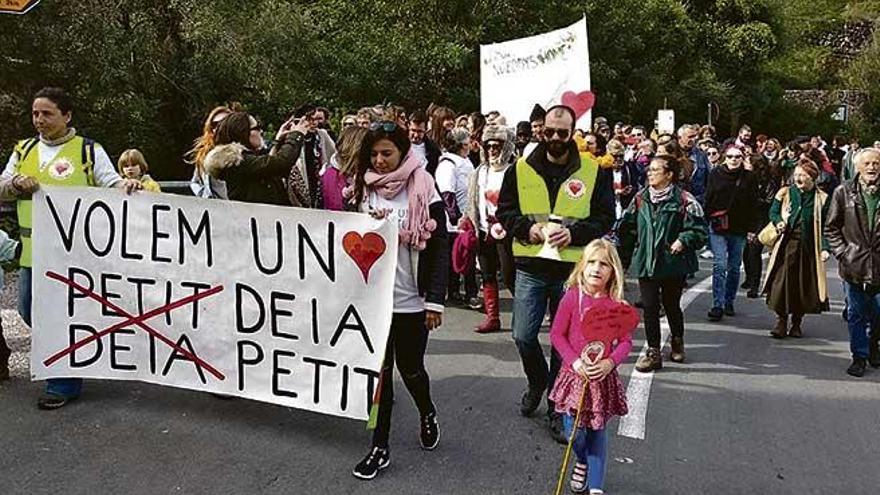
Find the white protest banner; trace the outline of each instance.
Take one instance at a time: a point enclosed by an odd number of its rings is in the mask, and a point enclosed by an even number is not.
[[[589,128],[591,124],[591,111],[595,98],[591,91],[590,66],[586,18],[581,21],[562,29],[539,35],[480,47],[481,109],[484,114],[495,109],[506,117],[509,125],[514,125],[519,121],[528,121],[533,106],[537,103],[545,108],[562,103],[573,108],[578,118],[577,127]]]
[[[676,132],[675,127],[675,114],[674,110],[658,110],[657,123],[657,132],[673,134]]]
[[[241,397],[351,418],[366,419],[385,349],[391,322],[397,251],[397,224],[364,215],[142,193],[127,196],[118,191],[96,188],[43,188],[34,196],[33,337],[31,368],[33,379],[73,377],[139,381]]]

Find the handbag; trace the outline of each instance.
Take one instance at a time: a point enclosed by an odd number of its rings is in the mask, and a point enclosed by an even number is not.
[[[709,223],[714,233],[726,233],[730,228],[730,224],[729,211],[735,200],[735,195],[738,190],[742,180],[742,175],[740,175],[736,182],[730,204],[726,209],[716,211],[709,214]]]
[[[759,242],[765,246],[771,248],[775,245],[778,240],[780,236],[779,232],[771,220],[759,233],[758,238]]]

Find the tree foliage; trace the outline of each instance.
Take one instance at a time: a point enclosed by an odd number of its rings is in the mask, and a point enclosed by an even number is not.
[[[46,84],[62,85],[77,97],[76,124],[83,132],[101,141],[114,157],[130,146],[142,148],[160,178],[187,178],[191,172],[180,158],[196,135],[206,112],[217,104],[238,100],[265,122],[280,122],[297,103],[318,102],[341,112],[380,102],[394,102],[414,109],[438,101],[463,112],[479,108],[479,45],[532,35],[571,24],[586,14],[590,31],[592,83],[597,97],[596,114],[648,124],[663,105],[676,109],[679,121],[704,121],[709,102],[721,107],[721,129],[726,131],[745,121],[791,134],[803,119],[779,126],[783,88],[833,87],[844,82],[877,80],[876,49],[873,61],[864,57],[842,76],[827,63],[830,53],[813,42],[818,35],[851,17],[874,15],[877,1],[849,2],[844,9],[834,0],[589,0],[255,0],[251,2],[178,0],[86,0],[79,2],[44,1],[28,15],[0,17],[5,44],[0,45],[0,120],[0,150],[7,154],[15,140],[33,133],[27,114],[32,93]]]

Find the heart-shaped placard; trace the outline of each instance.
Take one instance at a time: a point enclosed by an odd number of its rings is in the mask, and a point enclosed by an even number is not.
[[[605,344],[600,341],[592,341],[586,346],[584,348],[581,353],[581,359],[589,365],[595,365],[603,358],[605,351]]]
[[[577,119],[578,119],[589,111],[595,105],[595,96],[593,92],[589,91],[585,91],[578,93],[571,91],[567,91],[562,94],[561,101],[562,105],[568,106],[574,110]]]
[[[370,270],[375,263],[384,253],[386,249],[386,243],[382,236],[373,232],[369,232],[363,235],[352,230],[344,235],[342,241],[343,249],[359,268],[363,276],[365,283],[368,283],[368,278]]]

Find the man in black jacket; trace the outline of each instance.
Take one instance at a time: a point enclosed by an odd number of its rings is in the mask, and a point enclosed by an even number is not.
[[[880,285],[880,148],[866,148],[858,153],[854,159],[858,173],[853,180],[846,182],[835,190],[832,197],[825,228],[825,235],[838,262],[839,275],[844,281],[848,304],[847,319],[850,336],[850,345],[853,361],[846,373],[856,377],[862,377],[866,368],[866,358],[873,368],[880,368]],[[869,339],[867,329],[871,329]]]
[[[516,266],[513,334],[528,381],[528,387],[521,399],[521,414],[530,416],[539,405],[544,392],[552,388],[562,359],[552,350],[549,370],[538,336],[548,305],[551,315],[555,314],[566,280],[585,245],[608,232],[614,222],[614,199],[611,173],[600,168],[593,158],[580,154],[573,140],[575,114],[569,107],[557,106],[547,111],[543,134],[545,138],[529,156],[522,158],[505,173],[499,200],[498,217],[508,232],[514,235],[513,248]],[[563,443],[561,417],[555,412],[553,403],[548,398],[548,419],[553,437]],[[567,217],[556,214],[563,209],[571,213]],[[558,256],[545,257],[548,250],[557,252]],[[549,204],[549,211],[540,211],[542,207]]]

